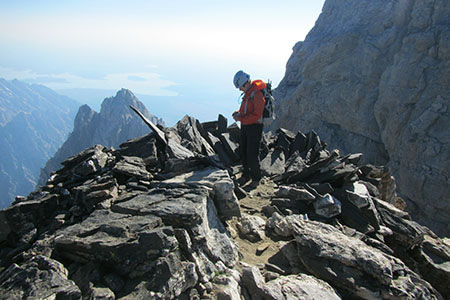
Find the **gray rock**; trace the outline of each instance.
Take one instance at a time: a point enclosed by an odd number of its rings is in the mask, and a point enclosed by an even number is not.
[[[53,194],[48,194],[39,199],[28,200],[14,205],[0,211],[0,220],[1,224],[0,231],[1,242],[7,239],[9,234],[13,233],[21,236],[30,232],[36,226],[33,224],[48,224],[51,218],[58,206],[60,199],[59,195]]]
[[[215,285],[214,289],[215,293],[215,296],[217,300],[240,300],[241,298],[241,290],[238,282],[231,276],[230,276],[223,275],[218,277],[214,280],[216,284]]]
[[[219,135],[219,138],[227,153],[233,162],[235,162],[239,161],[240,157],[239,149],[239,145],[232,140],[229,133],[223,133]]]
[[[230,138],[231,140],[238,143],[240,142],[240,129],[239,125],[235,122],[234,121],[227,129],[228,134],[229,132]]]
[[[282,292],[278,289],[270,287],[266,284],[263,277],[260,272],[256,267],[249,265],[243,264],[242,275],[241,274],[242,283],[248,291],[252,297],[252,299],[284,299]]]
[[[186,148],[195,153],[198,153],[209,156],[215,155],[215,151],[203,136],[201,133],[202,129],[197,127],[202,125],[195,119],[192,117],[186,116],[177,123],[174,128],[180,136],[182,140],[181,144]]]
[[[420,272],[426,280],[432,284],[443,296],[450,295],[450,246],[440,239],[428,235],[424,235],[419,241],[418,239],[413,247],[412,245],[413,251],[412,255],[417,263],[417,265]]]
[[[430,284],[422,279],[408,268],[403,262],[376,249],[368,246],[362,241],[346,236],[333,226],[313,221],[304,221],[296,219],[289,219],[291,228],[297,240],[299,256],[305,266],[313,275],[330,283],[334,286],[342,289],[351,295],[363,298],[387,298],[405,294],[411,297],[418,297],[423,296],[429,299],[440,299],[440,295],[432,288]]]
[[[261,217],[251,215],[247,215],[241,218],[240,223],[237,223],[237,227],[239,231],[242,236],[250,241],[255,242],[262,240],[265,238],[264,230],[266,223]]]
[[[180,261],[180,257],[174,253],[170,253],[168,256],[159,258],[158,260],[154,262],[157,274],[143,280],[139,279],[132,281],[133,290],[125,297],[132,299],[173,299],[177,298],[184,292],[189,290],[194,287],[198,280],[195,270],[195,266],[193,263]]]
[[[380,229],[380,224],[381,222],[377,211],[374,207],[373,201],[369,198],[367,201],[367,206],[363,208],[358,208],[358,206],[354,204],[354,202],[349,200],[350,196],[349,193],[343,190],[335,190],[334,195],[340,199],[341,205],[341,214],[339,215],[339,219],[343,224],[355,229],[364,234],[368,234]]]
[[[219,138],[218,138],[209,132],[208,133],[209,140],[210,140],[215,151],[216,151],[224,165],[229,166],[231,166],[233,164],[233,160],[232,159],[228,154],[228,153]]]
[[[298,219],[299,220],[303,220],[308,218],[306,216],[298,215],[293,215],[287,216],[285,217],[276,212],[274,212],[267,222],[267,227],[273,230],[276,235],[283,237],[289,237],[293,236],[293,232],[292,230],[291,223]]]
[[[363,162],[388,165],[397,179],[400,194],[409,202],[408,209],[417,219],[444,236],[448,236],[450,231],[448,220],[450,214],[448,174],[446,170],[450,169],[449,149],[450,132],[442,129],[450,127],[450,121],[448,104],[450,97],[448,90],[450,83],[448,56],[450,47],[448,32],[450,8],[447,0],[440,0],[432,2],[416,0],[401,2],[390,0],[362,1],[354,0],[344,3],[330,0],[325,2],[321,15],[304,41],[297,43],[287,64],[285,76],[275,91],[277,117],[271,129],[283,127],[292,130],[315,131],[333,148],[339,149],[345,154],[359,152],[364,153]]]
[[[188,183],[196,185],[209,187],[214,190],[214,195],[213,199],[216,207],[219,213],[222,217],[231,217],[233,216],[240,217],[241,213],[239,203],[234,191],[234,184],[226,171],[215,168],[206,168],[206,169],[188,172],[165,181],[167,183]]]
[[[146,264],[143,262],[147,259],[156,258],[165,249],[174,250],[178,245],[176,240],[173,236],[173,229],[168,227],[161,227],[161,219],[154,216],[132,216],[101,210],[96,210],[85,220],[81,223],[65,228],[59,232],[55,241],[57,253],[62,256],[81,263],[86,263],[89,261],[96,261],[111,264],[111,267],[119,274],[129,277],[131,273],[136,274],[145,273]]]
[[[289,158],[286,162],[286,173],[296,172],[300,172],[306,167],[306,163],[305,162],[301,156],[299,151],[295,151]]]
[[[294,183],[299,181],[303,181],[318,172],[321,172],[321,170],[334,162],[339,156],[339,151],[337,150],[333,150],[329,156],[325,158],[319,160],[313,163],[306,167],[300,172],[293,175],[288,178],[287,181],[289,183]]]
[[[316,214],[327,218],[331,218],[340,214],[341,212],[341,205],[340,201],[331,195],[330,194],[326,194],[325,196],[321,198],[316,200],[313,204],[315,209]]]
[[[68,279],[68,271],[61,263],[45,256],[35,256],[21,264],[12,264],[0,273],[0,294],[2,298],[15,299],[82,299],[81,291],[74,282]]]
[[[127,177],[134,177],[140,180],[150,180],[154,177],[146,169],[145,163],[143,159],[139,157],[124,156],[121,159],[113,168],[113,172],[121,174]]]
[[[120,144],[120,148],[117,152],[119,153],[121,157],[138,157],[142,158],[147,166],[153,168],[159,166],[158,150],[156,145],[157,143],[156,138],[154,133],[151,133],[144,136],[138,138],[132,139]]]
[[[85,160],[80,163],[73,169],[73,173],[78,176],[86,176],[97,172],[106,166],[107,161],[108,159],[108,155],[101,150],[103,150],[101,146],[99,147],[95,147],[95,152],[90,158]]]
[[[275,192],[275,196],[280,197],[286,197],[294,200],[303,201],[311,201],[315,200],[316,197],[308,191],[306,189],[302,189],[288,186],[280,186],[278,190]]]
[[[137,109],[134,105],[130,105],[130,107],[144,122],[152,131],[155,135],[157,140],[162,144],[166,144],[167,141],[165,137],[165,133],[155,125],[152,121],[153,120],[149,120],[145,114],[141,112],[141,110],[145,110],[145,107],[143,108],[138,107]]]
[[[111,290],[107,288],[93,287],[91,293],[89,297],[89,300],[115,300],[116,298],[114,294]]]
[[[171,158],[182,160],[194,157],[194,153],[180,144],[175,139],[169,138],[167,142],[167,145],[166,150],[168,154],[168,157]]]
[[[369,206],[370,193],[365,185],[359,182],[354,182],[349,188],[347,191],[349,195],[349,200],[359,208],[361,208]]]
[[[216,260],[220,260],[229,265],[235,265],[237,258],[237,251],[234,245],[229,238],[225,229],[219,218],[213,203],[209,196],[209,189],[204,187],[191,188],[175,183],[166,183],[160,183],[160,187],[154,189],[145,194],[141,194],[125,202],[115,204],[110,208],[114,211],[124,214],[157,216],[161,218],[164,223],[176,227],[182,227],[194,232],[205,240],[204,250]]]
[[[228,121],[223,115],[219,114],[218,119],[218,135],[221,135],[222,133],[226,133],[227,129],[227,125]]]
[[[274,149],[268,153],[260,163],[261,167],[262,175],[265,176],[269,176],[280,175],[284,173],[285,171],[285,155],[282,149]]]
[[[268,289],[280,291],[279,293],[284,297],[276,299],[303,299],[307,300],[320,299],[341,299],[338,293],[326,282],[309,275],[303,274],[296,275],[282,276],[272,281],[267,282],[266,285]]]

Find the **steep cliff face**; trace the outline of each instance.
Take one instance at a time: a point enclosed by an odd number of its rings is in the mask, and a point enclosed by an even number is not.
[[[122,143],[129,139],[138,137],[146,134],[148,130],[145,124],[131,110],[129,106],[131,105],[141,110],[150,120],[156,124],[164,124],[162,120],[157,118],[149,113],[142,102],[137,99],[131,91],[122,88],[114,97],[106,98],[102,104],[100,113],[95,112],[87,105],[81,106],[75,118],[74,125],[74,130],[66,141],[41,171],[39,182],[40,185],[44,185],[49,176],[50,172],[55,171],[61,167],[60,163],[67,158],[85,149],[97,144],[116,148]]]
[[[74,118],[79,105],[76,101],[60,95],[41,85],[32,85],[16,80],[8,81],[0,78],[0,207],[6,207],[12,202],[17,194],[26,195],[33,190],[39,177],[39,170],[64,141],[72,128]]]
[[[283,127],[293,130],[314,130],[332,146],[347,152],[363,152],[365,162],[388,165],[396,177],[400,193],[407,200],[409,211],[420,221],[441,234],[450,235],[448,220],[450,213],[449,197],[450,135],[450,115],[448,107],[450,96],[450,2],[443,0],[424,1],[414,0],[393,1],[327,0],[315,26],[303,42],[297,43],[287,64],[285,76],[276,91],[278,117],[272,128]]]

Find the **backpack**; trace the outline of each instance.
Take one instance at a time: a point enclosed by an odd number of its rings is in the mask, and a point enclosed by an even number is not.
[[[266,85],[266,89],[265,87],[262,91],[265,99],[266,100],[264,109],[263,114],[263,119],[275,119],[274,108],[274,102],[275,100],[272,94],[271,83],[269,79],[267,84]]]
[[[264,108],[262,117],[263,121],[276,119],[275,118],[274,109],[274,102],[275,100],[272,94],[271,83],[270,79],[268,81],[265,88],[261,90],[265,99],[265,106]],[[251,93],[250,99],[253,100],[254,95],[255,91]]]

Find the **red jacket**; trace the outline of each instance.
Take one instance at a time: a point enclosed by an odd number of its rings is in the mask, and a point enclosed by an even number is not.
[[[239,120],[242,125],[246,125],[262,123],[262,117],[265,104],[265,99],[262,90],[266,87],[266,83],[261,80],[256,80],[252,82],[251,87],[246,92],[244,96],[239,110],[240,116]]]

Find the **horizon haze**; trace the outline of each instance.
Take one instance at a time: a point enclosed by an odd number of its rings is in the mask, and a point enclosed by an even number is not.
[[[324,1],[283,1],[275,5],[270,1],[177,1],[173,2],[133,0],[124,3],[120,1],[56,1],[46,0],[37,2],[17,1],[0,2],[0,37],[2,44],[0,51],[0,78],[21,80],[30,83],[42,84],[81,103],[90,105],[97,111],[104,98],[114,96],[122,87],[131,90],[146,106],[151,113],[163,119],[170,127],[187,113],[203,121],[216,119],[219,113],[229,118],[238,105],[239,92],[232,85],[232,78],[237,70],[242,69],[251,74],[254,79],[272,80],[275,88],[284,75],[286,63],[292,53],[293,46],[304,39],[313,26],[321,11]]]

